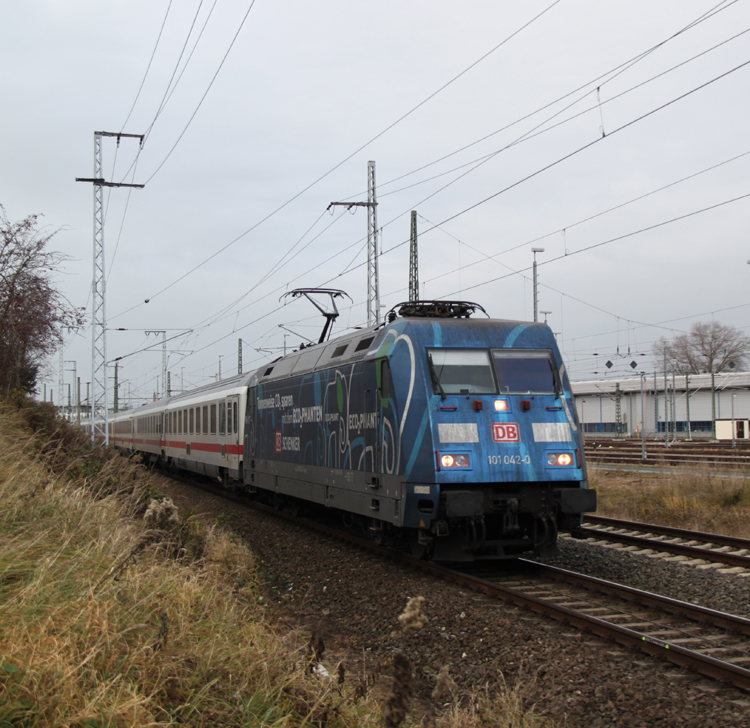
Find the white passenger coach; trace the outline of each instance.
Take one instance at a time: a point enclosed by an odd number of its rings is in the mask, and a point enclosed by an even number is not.
[[[234,480],[242,480],[243,458],[243,445],[242,436],[246,405],[245,397],[251,380],[256,373],[246,373],[182,394],[175,395],[135,409],[111,414],[109,421],[109,442],[119,449],[141,452],[153,462],[215,477],[225,483]]]

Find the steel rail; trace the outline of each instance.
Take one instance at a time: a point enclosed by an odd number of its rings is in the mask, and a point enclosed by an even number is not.
[[[750,569],[750,554],[745,555],[713,549],[671,542],[648,537],[589,528],[583,528],[582,531],[585,536],[599,541],[619,543],[645,549],[688,557],[694,559]],[[697,537],[692,540],[701,540]]]
[[[589,523],[597,525],[655,534],[727,546],[738,549],[750,549],[750,539],[742,538],[707,532],[702,532],[679,528],[641,522],[624,520],[586,514],[584,518],[584,524]]]
[[[669,661],[680,666],[692,669],[711,678],[730,683],[746,691],[750,691],[750,670],[742,667],[634,630],[513,589],[494,584],[457,572],[451,572],[450,580],[550,617],[626,646],[636,647],[646,653]],[[562,580],[575,577],[587,582],[599,591],[604,591],[649,606],[656,606],[667,611],[678,610],[685,616],[692,612],[698,620],[709,621],[718,620],[713,624],[745,633],[750,629],[750,620],[685,603],[635,589],[543,565],[543,570]]]

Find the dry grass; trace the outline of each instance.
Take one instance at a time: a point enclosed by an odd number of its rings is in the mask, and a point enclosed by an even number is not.
[[[501,673],[496,684],[491,690],[488,686],[484,693],[466,697],[449,706],[445,712],[436,722],[436,728],[473,728],[488,726],[495,728],[554,728],[555,724],[551,719],[541,716],[528,709],[524,693],[528,691],[529,685],[510,687]]]
[[[138,466],[122,458],[103,458],[87,464],[82,452],[64,467],[64,443],[43,442],[22,430],[17,412],[0,411],[0,725],[51,726],[157,726],[178,724],[194,726],[318,726],[323,718],[329,726],[377,725],[376,710],[366,703],[342,705],[338,685],[306,674],[306,663],[268,627],[261,607],[253,556],[228,536],[199,521],[174,523],[172,529],[147,528],[138,514],[143,511],[144,497],[132,484],[147,480]],[[44,449],[52,454],[52,463],[33,459]]]
[[[84,437],[57,422],[51,409],[43,407],[14,408],[0,405],[0,726],[95,728],[107,726],[232,726],[336,728],[383,726],[378,690],[371,690],[376,675],[344,681],[345,669],[313,670],[325,647],[306,654],[270,628],[252,554],[220,529],[197,519],[179,519],[168,503],[153,503],[148,472],[138,464],[102,449],[92,450]],[[491,694],[454,696],[433,713],[429,723],[440,728],[511,726],[531,728],[541,725],[523,706],[519,692],[500,685]]]
[[[598,492],[599,502],[598,515],[750,538],[750,477],[730,478],[719,478],[711,475],[707,469],[695,468],[688,473],[658,474],[625,474],[612,471],[590,470],[591,484]]]

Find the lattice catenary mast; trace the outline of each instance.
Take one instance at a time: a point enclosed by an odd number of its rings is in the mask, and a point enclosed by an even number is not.
[[[94,183],[94,235],[93,258],[92,303],[92,371],[90,411],[92,440],[101,439],[105,444],[109,445],[108,426],[106,326],[106,286],[104,244],[104,236],[103,187],[122,187],[143,188],[145,185],[110,182],[106,182],[102,175],[102,137],[116,137],[118,146],[121,138],[137,138],[143,144],[144,135],[103,132],[94,132],[94,178],[76,178],[77,181]]]
[[[375,161],[368,161],[368,202],[331,202],[327,209],[337,206],[343,206],[349,209],[356,207],[368,207],[367,248],[367,327],[375,325],[379,322],[380,310],[378,259],[379,255],[377,217],[376,185],[375,180]]]

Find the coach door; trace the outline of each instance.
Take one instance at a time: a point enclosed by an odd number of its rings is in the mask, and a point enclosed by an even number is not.
[[[225,439],[226,446],[223,450],[225,455],[232,463],[231,467],[235,468],[238,467],[238,458],[240,450],[239,433],[240,429],[239,424],[239,396],[226,397],[225,404],[225,430],[226,434]]]

